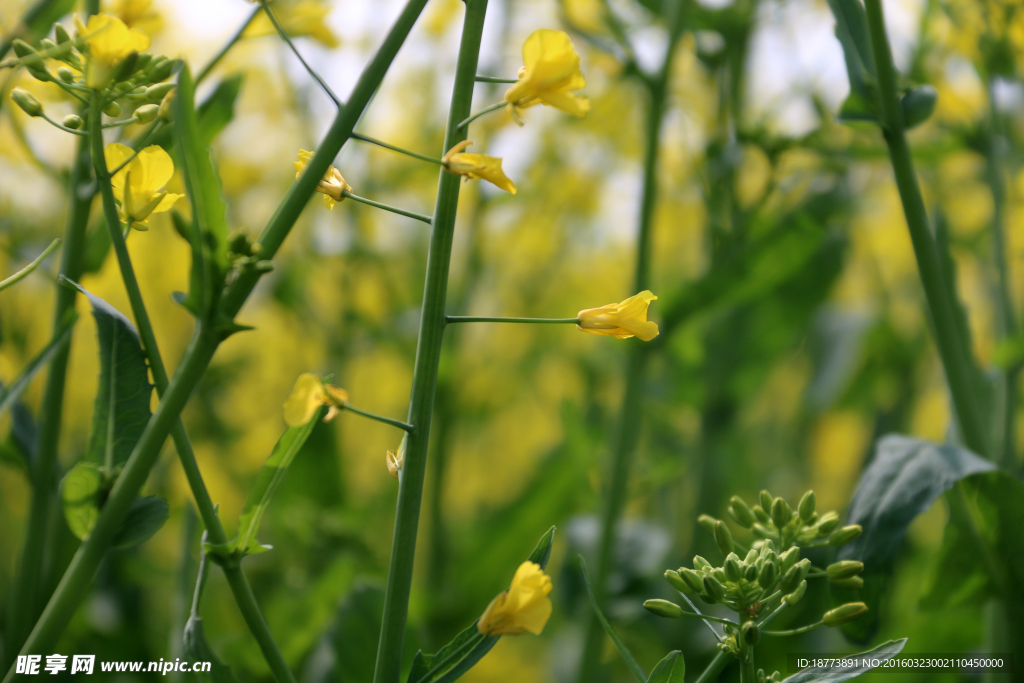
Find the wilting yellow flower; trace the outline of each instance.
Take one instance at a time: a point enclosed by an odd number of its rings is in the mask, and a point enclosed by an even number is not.
[[[404,463],[404,453],[400,452],[396,454],[396,452],[389,449],[386,453],[386,463],[389,474],[391,477],[397,480],[399,479],[399,473]]]
[[[154,35],[163,28],[163,18],[153,7],[153,0],[113,0],[110,9],[110,13],[122,20],[128,28],[138,29],[149,35]]]
[[[597,308],[583,310],[578,313],[579,322],[578,329],[592,334],[613,336],[622,340],[635,336],[644,341],[649,341],[655,338],[659,332],[657,324],[647,320],[647,313],[650,302],[657,299],[650,291],[646,290],[617,304],[610,304]]]
[[[153,145],[144,149],[110,179],[114,194],[120,203],[120,215],[125,222],[131,221],[137,227],[146,225],[151,214],[169,210],[182,195],[162,191],[173,175],[174,167],[171,158],[160,146]],[[134,150],[120,143],[111,143],[103,150],[108,170],[116,169],[135,154]]]
[[[527,561],[521,564],[514,575],[510,588],[496,597],[489,605],[477,623],[477,628],[480,633],[487,636],[520,635],[528,632],[537,635],[541,633],[552,612],[552,604],[548,596],[552,588],[551,578],[535,563]]]
[[[576,52],[569,37],[565,32],[546,29],[540,29],[531,34],[524,43],[522,52],[524,65],[519,72],[519,80],[506,91],[505,99],[514,118],[520,124],[518,110],[532,106],[539,103],[556,108],[573,116],[582,117],[590,110],[589,98],[575,95],[571,92],[585,87],[586,81],[579,67],[580,57]]]
[[[465,140],[455,145],[441,158],[447,171],[457,175],[463,175],[473,179],[483,179],[514,195],[517,191],[515,184],[504,173],[501,167],[502,159],[478,153],[465,153],[461,151],[472,145],[472,141]]]
[[[290,37],[309,37],[330,48],[339,46],[339,40],[324,21],[330,10],[330,6],[316,0],[299,0],[295,2],[274,2],[272,9],[279,24]],[[255,38],[270,35],[276,35],[276,31],[266,12],[260,12],[244,31],[243,38]]]
[[[311,373],[304,373],[298,377],[291,394],[284,404],[284,420],[289,427],[301,427],[312,419],[321,406],[328,406],[329,410],[324,419],[325,423],[331,421],[349,401],[349,396],[346,391],[337,387],[324,383],[320,377]]]
[[[352,192],[352,188],[347,183],[336,168],[330,166],[317,186],[316,191],[324,194],[324,202],[328,209],[333,210],[334,205],[344,199],[344,191]],[[296,169],[296,178],[300,177],[314,153],[306,150],[300,150],[298,154],[299,161],[293,163]]]
[[[86,67],[86,84],[89,88],[101,90],[108,85],[112,73],[117,65],[133,52],[142,52],[150,46],[150,38],[139,29],[129,29],[121,19],[103,13],[90,16],[87,24],[83,25],[76,15],[75,20],[78,36],[85,41],[89,55]]]

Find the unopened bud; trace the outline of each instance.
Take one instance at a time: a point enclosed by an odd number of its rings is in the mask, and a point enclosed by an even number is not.
[[[869,610],[865,603],[860,602],[858,603],[848,603],[829,611],[824,614],[822,621],[828,626],[833,627],[852,620]]]
[[[817,531],[818,537],[823,537],[827,536],[839,526],[840,519],[837,513],[833,511],[822,515],[817,524],[818,532]]]
[[[859,590],[863,588],[864,582],[860,576],[853,576],[849,577],[836,579],[830,579],[831,584],[838,587],[855,590]]]
[[[720,551],[725,557],[734,551],[734,543],[730,532],[726,524],[722,521],[718,521],[715,525],[713,533],[715,541]]]
[[[680,568],[677,572],[690,589],[689,591],[682,591],[685,593],[700,593],[703,589],[703,576],[695,571],[687,568]]]
[[[149,86],[146,90],[147,98],[155,102],[160,101],[170,92],[176,88],[176,83],[166,82],[168,83],[160,83]]]
[[[759,495],[759,499],[760,505],[766,512],[770,511],[773,503],[774,499],[771,495],[767,490],[762,490]]]
[[[720,602],[725,598],[726,592],[724,587],[720,581],[713,576],[705,575],[703,579],[703,584],[704,592],[713,599],[709,602],[715,603]]]
[[[762,567],[757,579],[762,588],[768,589],[772,587],[778,577],[778,571],[774,563],[769,562],[765,562]]]
[[[103,113],[110,117],[114,117],[118,116],[121,112],[121,107],[116,101],[112,101],[102,108]]]
[[[851,577],[861,573],[864,569],[864,565],[861,561],[847,560],[843,560],[832,564],[827,567],[827,573],[830,580],[841,579]]]
[[[644,601],[643,605],[647,610],[660,617],[673,619],[680,618],[683,612],[680,606],[667,600],[661,599],[652,599]]]
[[[806,523],[811,523],[811,520],[815,512],[816,504],[816,495],[813,490],[811,490],[806,492],[799,502],[798,511],[800,518]]]
[[[758,521],[763,524],[767,523],[770,519],[770,517],[766,511],[759,505],[755,505],[752,509],[753,514]]]
[[[32,117],[42,116],[43,110],[42,106],[39,102],[31,93],[21,88],[14,88],[11,92],[10,97],[25,113]]]
[[[742,578],[743,574],[739,562],[738,556],[734,553],[730,553],[726,558],[723,569],[724,569],[726,577],[730,582],[737,582]]]
[[[676,570],[666,570],[664,573],[664,577],[669,584],[676,590],[685,594],[689,594],[694,592]]]
[[[748,583],[752,583],[757,582],[759,575],[759,570],[757,564],[749,564],[744,571],[743,577]]]
[[[128,54],[118,65],[113,74],[112,78],[114,82],[121,82],[126,80],[135,72],[138,58],[138,52],[133,51]]]
[[[754,564],[760,558],[760,554],[757,549],[751,548],[748,552],[744,559],[744,563],[749,564]]]
[[[840,528],[829,537],[829,544],[836,546],[841,546],[851,542],[861,536],[863,530],[860,525],[851,525]]]
[[[144,71],[149,65],[153,59],[153,55],[147,52],[143,52],[138,54],[137,60],[134,68],[138,71]]]
[[[807,589],[807,580],[802,580],[795,590],[783,597],[784,602],[791,605],[799,602],[805,594]]]
[[[158,105],[154,104],[147,104],[137,108],[134,114],[140,124],[149,123],[156,119],[159,109]]]
[[[748,505],[739,496],[733,496],[730,501],[729,512],[738,525],[744,528],[751,528],[756,520],[753,513]]]
[[[66,67],[60,67],[57,71],[57,76],[59,80],[65,83],[73,83],[75,78],[74,72],[70,69]]]
[[[81,129],[84,123],[82,118],[80,116],[71,114],[65,117],[62,122],[62,125],[73,130],[77,130]]]
[[[695,556],[693,561],[694,569],[700,571],[710,570],[713,565],[700,555]]]
[[[164,96],[159,108],[158,113],[159,119],[169,122],[173,119],[172,111],[171,111],[175,94],[174,91],[170,91]]]
[[[760,639],[760,632],[757,623],[753,621],[748,621],[741,626],[741,632],[743,640],[749,645],[756,645]]]
[[[774,499],[771,509],[771,517],[776,528],[781,529],[787,525],[793,516],[792,510],[788,503],[780,497]]]
[[[44,52],[48,52],[53,49],[57,47],[57,43],[53,40],[46,38],[40,39],[40,49]]]
[[[781,566],[779,568],[783,573],[795,564],[799,560],[800,550],[798,547],[794,546],[781,555],[779,557]]]
[[[58,44],[63,44],[68,42],[71,40],[69,35],[64,27],[60,24],[54,24],[54,31],[55,39]]]
[[[164,58],[160,62],[155,61],[150,63],[150,67],[147,71],[147,77],[154,82],[159,82],[168,79],[177,63],[175,60]]]

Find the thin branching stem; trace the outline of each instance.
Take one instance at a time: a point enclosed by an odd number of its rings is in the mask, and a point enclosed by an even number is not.
[[[485,83],[508,84],[513,84],[519,81],[515,79],[478,75],[474,78],[478,82]]]
[[[20,270],[14,274],[0,282],[0,292],[15,284],[23,279],[33,272],[61,243],[61,239],[58,238],[53,240],[39,256]]]
[[[239,40],[241,40],[246,30],[261,10],[263,8],[258,6],[252,11],[238,29],[215,56],[205,66],[196,77],[195,82],[197,86],[207,77]]]
[[[760,635],[782,637],[797,635],[809,632],[824,625],[824,621],[818,621],[818,622],[794,629],[779,631],[774,631],[762,630]]]
[[[457,127],[460,129],[464,129],[473,121],[480,117],[503,108],[508,105],[506,102],[502,101],[489,106],[471,115],[459,123]]]
[[[350,405],[345,405],[342,409],[378,422],[384,423],[410,433],[414,431],[413,426],[399,420],[383,416],[360,409]]]
[[[579,318],[539,318],[517,317],[497,317],[475,316],[446,316],[446,322],[451,324],[456,323],[517,323],[540,324],[580,324]]]
[[[342,100],[338,97],[324,80],[308,63],[301,54],[287,33],[278,21],[267,0],[260,0],[261,6],[272,23],[281,38],[288,46],[309,74],[320,86],[337,107],[341,107],[343,104]]]
[[[402,209],[356,195],[345,189],[342,193],[343,197],[349,198],[355,201],[369,206],[414,219],[429,224],[434,220],[430,216]]]
[[[351,138],[361,141],[400,153],[408,156],[439,165],[445,165],[445,162],[440,159],[421,154],[393,145],[363,134],[357,133],[353,133]]]

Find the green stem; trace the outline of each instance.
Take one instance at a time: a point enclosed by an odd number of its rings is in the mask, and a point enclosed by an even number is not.
[[[541,324],[580,324],[579,318],[534,318],[512,317],[492,317],[470,316],[446,316],[446,322],[450,324],[459,323],[476,323],[480,322],[491,323],[518,323]]]
[[[794,629],[779,631],[761,631],[761,635],[781,637],[797,635],[809,632],[824,625],[824,621],[819,621],[819,622]]]
[[[489,106],[484,109],[473,114],[459,123],[457,127],[459,129],[466,128],[471,122],[484,115],[503,108],[508,104],[506,102],[502,101]]]
[[[514,79],[495,77],[481,75],[477,75],[475,78],[476,82],[503,84],[513,84],[519,81]]]
[[[712,621],[733,626],[735,626],[735,622],[730,620],[702,614],[690,612],[684,610],[680,613],[685,616],[707,621]]]
[[[43,252],[35,259],[19,271],[0,282],[0,291],[1,291],[17,283],[29,275],[60,245],[61,240],[58,238],[53,240]]]
[[[197,86],[205,79],[230,50],[242,37],[245,31],[249,26],[263,7],[256,7],[249,15],[244,22],[217,54],[213,57],[196,77],[195,84]]]
[[[716,680],[721,673],[734,658],[730,653],[723,651],[719,651],[694,683],[710,683]]]
[[[323,79],[307,62],[303,57],[275,16],[269,5],[268,0],[260,0],[260,5],[266,14],[281,38],[288,46],[310,76],[315,80],[334,103],[336,106],[341,107],[343,103]]]
[[[423,222],[429,224],[433,221],[432,217],[402,209],[378,202],[356,195],[344,189],[342,195],[355,201],[364,204]]]
[[[387,424],[410,433],[414,431],[413,426],[399,420],[383,416],[356,408],[350,405],[345,405],[343,409],[372,420]]]
[[[946,282],[918,183],[897,97],[897,76],[887,35],[881,0],[866,0],[865,4],[872,50],[877,71],[884,136],[888,149],[919,269],[920,277],[930,312],[936,341],[949,386],[957,422],[966,446],[984,457],[991,456],[984,417],[980,411],[971,371],[973,360],[966,343],[958,330],[955,314],[955,302],[951,301],[952,283]]]
[[[99,126],[99,103],[94,101],[90,129],[93,160],[108,230],[155,385],[160,398],[166,393],[169,381],[124,238],[104,156],[102,131]],[[224,567],[225,572],[236,600],[250,630],[256,638],[276,679],[281,683],[294,683],[294,679],[261,614],[246,580],[239,567]],[[218,544],[226,543],[227,539],[201,475],[194,453],[180,417],[175,420],[171,434],[211,542]]]
[[[200,324],[159,405],[149,422],[105,504],[92,534],[80,547],[20,652],[26,654],[51,651],[84,596],[111,541],[158,456],[161,447],[193,390],[202,377],[219,343],[217,332]],[[286,238],[331,162],[349,136],[426,4],[426,0],[409,0],[379,49],[358,80],[348,105],[341,109],[302,177],[290,189],[259,239],[264,257],[272,258]],[[259,281],[261,273],[252,269],[241,273],[225,292],[221,302],[221,314],[233,319]],[[42,439],[55,438],[56,429],[43,429]],[[3,682],[10,683],[15,675],[11,666]],[[66,241],[67,253],[80,254],[81,250],[72,250],[70,241]],[[18,648],[11,647],[12,660]],[[91,5],[99,5],[95,0],[88,0]]]
[[[424,484],[429,436],[445,322],[445,305],[456,214],[461,178],[441,169],[439,173],[437,198],[427,260],[427,268],[408,419],[417,430],[408,437],[403,477],[400,482],[383,616],[373,683],[397,683],[400,675],[403,644],[410,596],[418,524]],[[456,123],[469,113],[475,80],[487,0],[467,0],[444,147],[445,151],[465,139],[465,134]]]
[[[444,166],[444,162],[440,159],[421,154],[396,146],[390,144],[369,136],[358,133],[353,133],[351,137],[354,139],[365,142],[409,156],[415,158],[428,162]]]
[[[45,114],[40,114],[41,119],[42,118],[53,126],[65,132],[78,136],[84,137],[88,134],[84,131],[69,128],[51,119]]]

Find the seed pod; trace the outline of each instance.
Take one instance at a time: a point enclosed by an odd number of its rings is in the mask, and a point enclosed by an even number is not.
[[[759,567],[755,564],[748,564],[744,572],[743,577],[747,582],[752,583],[757,582],[759,575]]]
[[[760,639],[760,632],[757,623],[753,621],[748,621],[741,626],[741,632],[743,640],[749,645],[756,645]]]
[[[664,577],[669,584],[676,590],[685,594],[691,594],[695,592],[681,576],[678,572],[672,570],[668,570],[664,573]]]
[[[700,571],[710,570],[712,566],[706,559],[701,556],[695,556],[693,561],[694,569]]]
[[[783,601],[787,604],[795,604],[800,601],[805,594],[807,589],[807,580],[802,580],[795,590],[783,597]]]
[[[770,517],[766,511],[759,505],[755,505],[752,509],[756,519],[763,524],[767,523],[770,519]]]
[[[715,526],[713,534],[716,543],[720,551],[725,557],[734,551],[734,543],[730,531],[724,522],[718,521]]]
[[[795,546],[788,550],[779,557],[780,561],[780,565],[779,569],[784,572],[794,565],[798,561],[800,554],[800,549]]]
[[[69,115],[63,118],[62,124],[66,127],[75,130],[81,129],[84,123],[82,118],[77,115]]]
[[[21,88],[14,88],[11,92],[10,97],[25,113],[32,117],[37,117],[42,115],[43,111],[43,107],[35,97],[27,91]]]
[[[771,509],[771,518],[776,528],[781,529],[787,525],[792,518],[793,514],[792,509],[786,501],[779,497],[774,500]]]
[[[682,617],[682,610],[680,606],[667,600],[659,599],[650,599],[643,603],[644,608],[656,615],[665,618],[675,619]]]
[[[743,571],[740,565],[738,556],[734,553],[730,553],[726,559],[724,565],[724,569],[726,577],[729,581],[734,583],[739,581],[743,575]]]
[[[713,538],[715,534],[715,527],[718,521],[718,520],[708,515],[703,514],[698,517],[698,522]]]
[[[64,27],[60,24],[54,24],[54,31],[55,39],[58,44],[65,44],[71,40],[69,35]]]
[[[810,523],[811,519],[815,512],[816,502],[816,496],[813,490],[809,490],[804,494],[799,503],[798,508],[799,516],[803,519],[805,523]]]
[[[862,533],[862,527],[859,525],[850,525],[841,528],[834,532],[829,539],[829,544],[836,546],[841,546],[851,542],[859,537]]]
[[[744,528],[751,528],[755,521],[754,514],[746,503],[739,496],[733,496],[730,501],[729,510],[730,514],[737,524]]]
[[[713,576],[705,575],[703,581],[704,592],[713,598],[713,603],[721,602],[725,597],[726,593],[725,589],[721,582]]]
[[[839,516],[836,512],[832,511],[821,516],[817,524],[818,532],[818,537],[823,537],[828,536],[831,532],[837,528],[840,522]]]
[[[757,580],[760,586],[765,589],[770,589],[774,584],[779,575],[775,564],[771,562],[765,562],[757,578]]]
[[[843,560],[832,564],[827,567],[827,572],[829,579],[833,580],[851,577],[861,573],[865,567],[862,562],[851,560]]]
[[[147,98],[155,102],[157,101],[161,101],[168,93],[176,88],[176,84],[172,82],[166,82],[149,86],[146,90]]]
[[[683,580],[688,586],[690,590],[688,591],[682,591],[689,593],[699,592],[703,590],[703,575],[687,568],[680,568],[678,572]]]
[[[759,499],[760,505],[763,510],[767,512],[771,510],[774,499],[771,495],[767,490],[762,490],[759,495]]]
[[[835,586],[842,588],[857,590],[862,589],[864,585],[863,579],[859,576],[851,576],[851,577],[832,579],[830,577],[830,583]]]
[[[823,616],[822,621],[828,626],[833,627],[852,620],[869,610],[865,603],[860,602],[858,603],[848,603],[827,612]]]
[[[134,115],[137,117],[139,123],[149,123],[156,119],[159,109],[158,105],[154,104],[147,104],[137,108]]]

